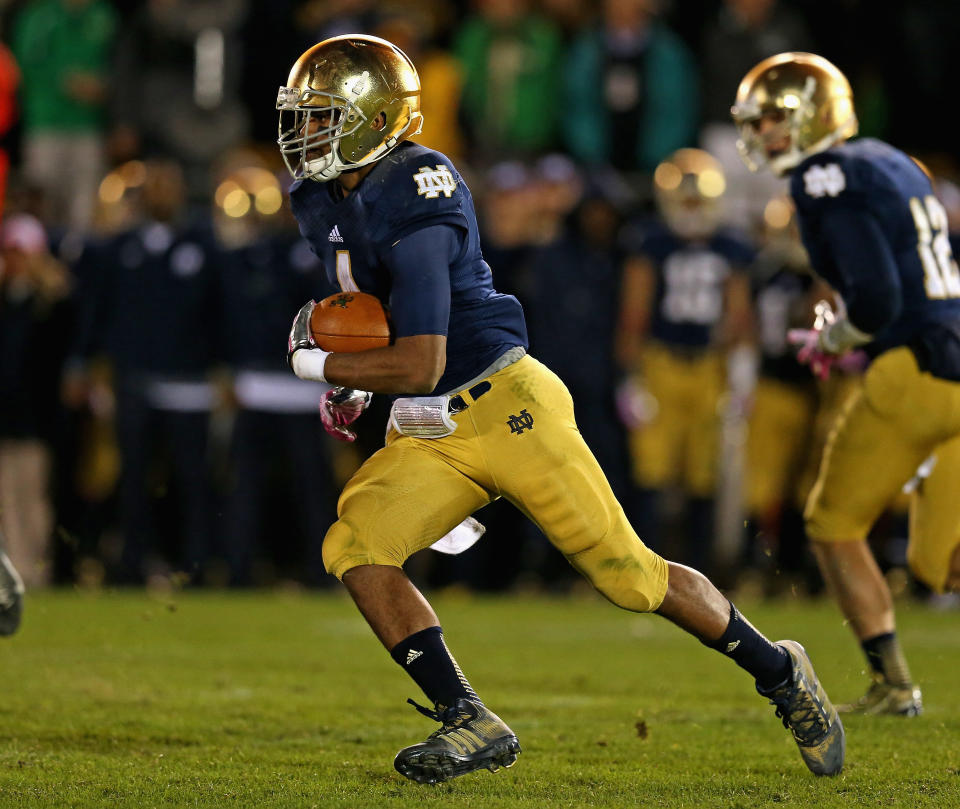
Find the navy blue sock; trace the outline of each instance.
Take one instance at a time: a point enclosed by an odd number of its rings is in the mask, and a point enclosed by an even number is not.
[[[739,612],[734,605],[730,602],[730,621],[724,633],[718,640],[703,644],[722,653],[748,672],[754,677],[760,690],[768,691],[782,684],[791,676],[792,660],[786,650],[772,643],[756,630]]]
[[[895,640],[895,633],[885,633],[860,642],[861,646],[872,671],[884,676],[883,655],[884,646]]]
[[[423,691],[429,700],[438,706],[451,707],[458,698],[464,697],[480,701],[450,653],[444,641],[441,627],[436,626],[425,629],[413,634],[395,646],[390,652],[392,657],[412,678]]]
[[[861,646],[872,671],[882,676],[889,682],[899,686],[911,684],[911,677],[909,669],[895,633],[889,632],[861,641]]]

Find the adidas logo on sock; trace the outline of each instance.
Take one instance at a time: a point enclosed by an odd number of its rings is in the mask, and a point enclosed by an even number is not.
[[[328,242],[338,242],[342,243],[344,241],[340,233],[337,225],[335,225],[331,231],[328,237]]]
[[[406,665],[410,665],[414,661],[423,655],[423,651],[414,650],[410,649],[408,653],[406,660]]]
[[[740,644],[740,639],[735,641],[727,644],[725,651],[726,655],[732,653]]]

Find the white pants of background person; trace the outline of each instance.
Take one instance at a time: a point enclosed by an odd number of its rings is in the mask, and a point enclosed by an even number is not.
[[[43,190],[51,223],[65,226],[74,230],[87,230],[93,219],[98,188],[105,172],[104,138],[98,133],[48,133],[28,132],[23,141],[23,173],[26,180]]]
[[[39,440],[0,440],[0,526],[7,540],[7,553],[28,588],[48,585],[51,578],[51,561],[49,557],[49,548],[53,526],[53,510],[49,499],[50,457],[48,448]]]

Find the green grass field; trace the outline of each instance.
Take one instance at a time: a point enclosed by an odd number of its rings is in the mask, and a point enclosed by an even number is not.
[[[336,595],[187,593],[156,599],[140,593],[76,593],[65,591],[28,597],[22,631],[0,645],[0,808],[18,807],[324,807],[403,807],[545,809],[549,807],[960,807],[959,616],[904,604],[900,611],[901,633],[924,691],[927,712],[919,720],[849,718],[847,768],[838,779],[816,779],[807,772],[790,737],[743,672],[657,617],[626,614],[589,595],[572,599],[436,597],[450,645],[478,692],[517,732],[525,751],[514,768],[494,774],[482,771],[434,788],[406,781],[391,768],[396,749],[423,738],[436,727],[404,703],[422,697],[376,642],[346,598]],[[740,604],[772,637],[795,637],[805,643],[830,693],[838,700],[858,696],[864,685],[860,655],[831,603]]]

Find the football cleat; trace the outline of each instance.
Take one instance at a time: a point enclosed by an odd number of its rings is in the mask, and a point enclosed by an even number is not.
[[[854,702],[838,706],[838,711],[842,713],[853,713],[867,715],[897,715],[909,717],[921,715],[923,709],[921,692],[919,688],[911,684],[897,686],[887,681],[882,675],[875,673],[871,685],[865,694]]]
[[[405,748],[396,755],[394,762],[395,769],[406,777],[419,783],[439,783],[482,768],[495,772],[502,767],[509,767],[514,764],[521,749],[516,736],[506,724],[476,699],[459,698],[453,706],[432,711],[408,700],[421,713],[441,723],[441,728],[434,732],[423,742]]]
[[[21,623],[23,601],[24,585],[6,553],[0,548],[0,636],[6,636],[14,634]]]
[[[819,682],[809,658],[801,645],[795,641],[785,640],[776,644],[786,650],[792,659],[792,670],[790,679],[783,684],[768,691],[757,689],[762,696],[767,697],[776,708],[776,715],[782,719],[784,726],[791,731],[798,745],[802,758],[810,770],[817,775],[835,775],[842,769],[845,755],[845,732],[837,711]]]

